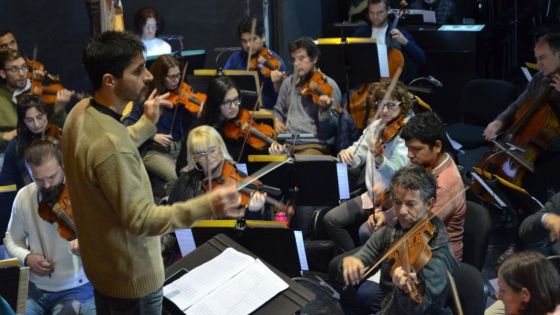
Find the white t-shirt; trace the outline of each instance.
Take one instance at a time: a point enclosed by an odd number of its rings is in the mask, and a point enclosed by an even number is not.
[[[372,28],[372,34],[371,38],[374,38],[378,44],[385,44],[385,37],[388,26],[388,24],[381,28],[373,27]]]
[[[146,48],[146,55],[149,56],[159,55],[166,54],[170,54],[172,50],[171,51],[171,46],[165,41],[161,39],[157,38],[152,38],[154,39],[149,39],[147,40],[143,39],[142,41],[144,44]]]

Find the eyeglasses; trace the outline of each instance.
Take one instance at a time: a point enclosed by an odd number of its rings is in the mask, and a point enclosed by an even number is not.
[[[143,28],[146,29],[152,29],[157,30],[157,24],[146,23]]]
[[[193,156],[194,159],[199,159],[207,156],[216,154],[218,151],[217,147],[214,146],[209,148],[207,149],[209,150],[205,151],[196,152]]]
[[[24,73],[28,72],[29,68],[26,64],[23,65],[19,67],[15,66],[10,68],[3,69],[13,74],[15,74],[19,72],[20,71],[24,72]]]
[[[387,108],[387,110],[392,111],[396,109],[399,104],[400,106],[401,102],[399,101],[381,101],[377,103],[380,107],[380,109],[383,109],[383,107]]]
[[[227,107],[231,108],[240,106],[241,102],[241,99],[238,97],[235,98],[230,100],[223,100],[225,101],[221,104],[222,106],[227,108]]]
[[[10,42],[2,44],[0,44],[0,50],[4,50],[16,45],[16,41],[15,40],[11,40]]]

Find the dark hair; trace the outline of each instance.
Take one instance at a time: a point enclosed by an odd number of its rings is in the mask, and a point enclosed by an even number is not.
[[[157,26],[156,32],[156,36],[159,36],[164,29],[165,25],[163,17],[160,17],[157,11],[154,7],[146,6],[141,8],[135,13],[134,17],[134,21],[135,31],[140,35],[142,35],[144,26],[148,18],[153,18],[156,20]]]
[[[408,190],[418,190],[425,203],[431,198],[436,198],[437,181],[434,175],[425,171],[423,167],[411,164],[408,165],[403,167],[397,171],[391,179],[390,188],[391,195],[393,195],[395,186],[400,186]]]
[[[110,74],[118,78],[122,78],[123,72],[132,62],[132,59],[142,54],[145,48],[143,44],[137,36],[129,32],[107,31],[96,36],[87,43],[82,53],[82,61],[95,91],[101,87],[103,75]]]
[[[320,54],[320,51],[317,45],[314,43],[312,38],[308,37],[302,37],[295,40],[289,44],[289,50],[290,54],[297,50],[301,48],[305,49],[309,58],[313,59],[314,58],[318,58]]]
[[[45,115],[45,119],[47,119],[48,112],[46,106],[42,100],[41,97],[32,95],[24,95],[19,101],[17,107],[17,151],[24,152],[25,150],[34,139],[40,138],[41,135],[37,135],[32,133],[29,129],[25,123],[25,119],[27,111],[32,108],[36,109],[41,113]]]
[[[556,33],[549,33],[542,36],[538,39],[537,44],[546,43],[548,43],[550,51],[554,53],[556,53],[560,51],[560,34]]]
[[[529,315],[538,315],[553,311],[560,302],[560,277],[558,272],[549,260],[544,256],[537,252],[526,251],[515,254],[504,261],[500,267],[498,273],[505,283],[515,291],[520,292],[524,287],[530,292],[530,301],[526,304],[522,314]]]
[[[24,58],[22,54],[18,51],[11,49],[7,49],[7,50],[0,52],[0,69],[4,69],[7,63],[15,60],[20,58]]]
[[[201,122],[214,127],[220,121],[219,117],[221,116],[220,108],[228,91],[233,88],[237,90],[238,89],[234,81],[229,77],[225,76],[221,76],[214,79],[210,82],[208,87],[207,94],[207,99],[202,111],[201,116]]]
[[[7,29],[0,29],[0,37],[2,37],[8,34],[10,34],[14,35],[14,34],[11,30]]]
[[[374,4],[384,3],[386,7],[387,11],[388,10],[390,9],[390,5],[389,0],[368,0],[368,8],[369,6],[369,5]]]
[[[445,129],[442,123],[435,113],[431,112],[425,112],[411,118],[402,128],[400,136],[406,141],[410,140],[414,138],[427,145],[432,149],[435,145],[437,140],[441,141],[444,147],[446,143],[445,137],[446,137]]]
[[[40,166],[47,161],[53,157],[55,157],[60,165],[63,166],[62,159],[62,151],[60,145],[60,143],[42,139],[38,139],[33,141],[32,141],[30,145],[26,148],[24,156],[25,156],[25,162],[27,166]]]
[[[150,72],[151,72],[154,78],[150,83],[149,91],[153,91],[154,88],[156,88],[159,95],[165,93],[167,89],[165,88],[164,81],[170,68],[179,67],[179,62],[173,57],[169,55],[161,55],[154,61],[150,68]]]
[[[253,19],[256,19],[256,17],[247,17],[240,21],[240,22],[238,26],[238,34],[240,38],[242,34],[243,33],[251,33],[252,23]],[[255,34],[260,37],[262,37],[265,35],[263,23],[258,18],[257,21],[255,25]]]

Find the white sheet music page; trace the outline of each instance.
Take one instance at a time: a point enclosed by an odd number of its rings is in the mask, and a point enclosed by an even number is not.
[[[386,78],[390,77],[389,72],[388,56],[387,51],[387,47],[385,44],[381,44],[377,43],[378,57],[379,66],[380,72],[380,77],[384,77]]]
[[[230,279],[225,283],[193,306],[186,310],[186,314],[191,315],[203,315],[218,314],[239,315],[251,313],[276,295],[289,287],[288,284],[257,259],[254,263],[241,272],[235,277]]]
[[[164,296],[173,302],[183,311],[188,308],[201,299],[249,266],[255,262],[255,259],[232,248],[226,248],[221,254],[209,261],[195,268],[180,278],[164,287],[163,290]]]

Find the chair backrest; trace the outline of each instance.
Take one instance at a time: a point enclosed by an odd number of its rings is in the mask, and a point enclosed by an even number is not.
[[[486,307],[487,293],[487,289],[481,272],[474,267],[462,261],[453,276],[457,289],[458,295],[460,300],[464,315],[483,315]],[[457,313],[454,307],[452,307],[456,315]]]
[[[463,88],[458,110],[460,115],[465,123],[481,126],[485,126],[507,107],[516,97],[516,87],[511,83],[503,80],[485,79],[474,79],[467,82]]]
[[[485,207],[472,201],[467,201],[467,202],[464,226],[463,243],[463,261],[475,267],[481,271],[483,266],[488,246],[492,225],[490,214]]]

